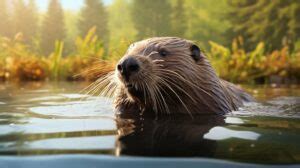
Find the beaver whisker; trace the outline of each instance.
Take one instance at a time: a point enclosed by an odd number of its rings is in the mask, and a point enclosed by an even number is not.
[[[170,75],[174,75],[174,77],[179,77],[180,80],[181,78],[184,82],[188,82],[187,83],[192,85],[193,87],[197,87],[197,88],[202,90],[204,92],[209,96],[213,96],[211,95],[202,88],[199,86],[195,84],[190,81],[189,81],[183,77],[179,74],[174,71],[169,70],[165,69],[160,69],[161,72],[165,71],[166,73]],[[168,72],[170,73],[167,73]]]
[[[182,104],[184,107],[190,114],[192,117],[192,114],[189,110],[186,105],[183,101],[175,91],[176,90],[172,89],[172,87],[166,82],[162,82],[160,83],[164,85],[162,86],[165,86],[175,94],[175,95]],[[162,81],[161,79],[160,81]]]
[[[98,96],[105,96],[110,97],[110,93],[114,87],[115,85],[115,83],[111,81],[108,82],[104,84],[99,85],[98,88],[95,93],[97,93],[100,89],[100,92]]]
[[[185,82],[185,86],[190,86],[191,89],[195,92],[197,92],[196,88],[197,89],[198,89],[207,95],[207,96],[212,97],[212,95],[199,86],[197,86],[194,84],[190,82],[186,82],[186,80],[183,80],[181,79],[183,78],[178,78],[176,79],[181,80],[184,82]],[[174,80],[174,79],[167,77],[166,78],[172,79],[170,80]],[[170,74],[166,73],[171,76],[174,74]],[[172,76],[176,78],[177,76]],[[176,82],[175,80],[174,82]]]
[[[155,112],[157,116],[159,110],[160,112],[162,108],[161,102],[157,100],[159,100],[159,98],[157,92],[156,86],[155,86],[152,88],[153,92],[153,96],[155,103],[155,105],[158,107],[155,107]]]
[[[110,90],[107,94],[108,97],[114,98],[115,96],[115,91],[117,87],[116,85],[113,85]],[[103,96],[104,96],[104,95],[103,94]]]
[[[154,110],[155,111],[157,112],[157,102],[153,94],[153,89],[145,89],[148,91],[151,101],[153,102]],[[146,87],[149,88],[150,88],[148,84],[149,83],[145,83]]]
[[[108,91],[104,92],[106,93],[100,92],[99,97],[100,95],[103,96],[110,97],[114,97],[114,94],[116,90],[117,86],[117,85],[114,84],[116,83],[109,83],[109,85],[107,85],[106,90]]]
[[[185,103],[184,102],[176,92],[175,90],[174,92],[174,90],[169,84],[165,82],[164,84],[163,82],[164,86],[166,86],[171,92],[172,90],[172,94],[173,92],[177,98],[188,112],[193,119],[193,116],[189,109],[187,107]]]
[[[144,96],[144,103],[146,107],[147,105],[146,92],[146,90],[144,84],[141,84]]]
[[[111,93],[109,93],[113,91],[117,88],[115,88],[117,85],[115,81],[114,80],[114,73],[111,73],[106,76],[102,78],[101,79],[99,83],[94,87],[93,95],[100,91],[101,92],[97,95],[100,96],[100,95],[103,96],[110,96],[111,98]]]
[[[175,84],[177,82],[182,82],[182,83],[186,81],[184,80],[180,77],[179,79],[178,76],[175,75],[167,72],[160,72],[165,75],[170,75],[168,76],[164,76],[164,79],[168,79],[171,80],[170,83],[174,84],[175,87]],[[192,83],[184,83],[185,86],[190,86],[192,90],[193,89],[195,92],[196,90],[196,88],[194,88],[194,84]],[[176,85],[178,87],[182,89],[184,89],[178,85]],[[176,80],[174,79],[175,77],[176,79]],[[172,77],[174,78],[171,78]]]
[[[164,73],[164,78],[167,78],[175,82],[175,83],[180,81],[185,82],[185,86],[190,86],[190,89],[191,87],[194,91],[192,92],[196,93],[198,91],[194,89],[197,89],[198,87],[198,89],[206,94],[210,97],[212,97],[212,95],[210,94],[202,88],[190,82],[185,80],[183,77],[179,76],[181,78],[177,78],[179,74],[175,75],[176,74],[171,74],[167,72],[159,72],[163,75]],[[202,96],[199,98],[202,99],[203,102],[207,105],[209,105],[206,99],[202,98],[204,97]],[[169,77],[168,76],[168,75],[171,76],[175,77],[177,80],[177,81]]]
[[[101,78],[100,78],[93,82],[89,85],[80,91],[78,92],[81,93],[82,93],[86,90],[95,85],[102,80],[103,80],[103,78],[107,77],[105,76]]]
[[[152,102],[154,102],[154,110],[156,113],[157,115],[158,111],[162,111],[163,109],[163,105],[160,100],[162,100],[165,104],[165,101],[163,97],[159,95],[162,94],[159,91],[159,90],[156,85],[150,85],[153,88],[149,88],[149,86],[147,83],[146,81],[146,83],[148,87],[147,91],[148,90],[149,91],[153,91],[152,94],[153,92]],[[153,81],[153,78],[151,76],[147,76],[149,77],[146,77],[146,79],[150,79],[150,81]],[[167,107],[166,109],[168,109]]]
[[[153,91],[155,100],[157,103],[155,104],[159,105],[157,107],[158,109],[156,110],[162,111],[164,110],[163,103],[162,105],[161,101],[164,101],[163,96],[162,99],[160,95],[161,93],[159,91],[158,87],[155,85],[153,85],[153,89],[152,87]],[[155,112],[157,113],[158,111]]]
[[[81,94],[88,95],[87,91],[88,93],[90,91],[89,87],[90,88],[97,84],[101,79],[96,80],[95,82],[93,82],[86,87],[80,91],[79,90],[79,94]],[[78,101],[82,101],[84,99],[82,98]],[[86,98],[85,96],[84,98]]]
[[[90,94],[92,91],[93,93],[92,95],[96,94],[94,92],[101,84],[103,82],[107,80],[108,80],[109,77],[112,76],[113,73],[108,73],[108,74],[101,78],[100,78],[91,84],[87,87],[82,90],[82,93],[85,89],[86,90],[88,91],[84,94],[86,95]]]
[[[147,85],[147,90],[149,93],[150,91],[152,96],[151,99],[152,103],[153,101],[154,109],[155,113],[157,114],[158,111],[162,109],[162,106],[160,101],[158,101],[159,98],[157,93],[157,89],[155,85],[151,85],[150,86],[146,80],[145,84]],[[148,81],[153,81],[153,80],[152,76],[147,76],[146,79],[150,80]],[[149,87],[151,86],[151,88]]]
[[[183,88],[173,82],[177,82],[173,80],[172,81],[165,78],[166,79],[161,79],[161,81],[170,83],[170,85],[173,84],[171,85],[175,87],[184,93],[186,95],[195,103],[197,102],[191,95],[186,92]]]
[[[218,100],[214,99],[220,96],[215,93],[217,92],[212,91],[211,93],[215,95],[216,96],[213,96],[204,89],[199,86],[195,85],[194,83],[190,82],[187,80],[186,81],[183,77],[180,79],[183,79],[186,83],[184,84],[189,84],[194,85],[192,86],[196,88],[194,89],[198,88],[196,89],[200,89],[200,91],[204,93],[210,97],[212,101],[213,101],[220,106],[223,106],[225,110],[226,109],[229,109],[230,107],[224,105],[227,103],[221,103],[225,100],[222,99],[221,101],[216,101]],[[200,98],[204,104],[205,103],[208,106],[206,107],[212,108],[209,105],[209,103],[207,99],[203,98],[203,96],[200,96]],[[174,76],[177,77],[178,75],[180,76],[182,75],[177,74],[177,75]],[[166,73],[171,76],[173,74]],[[223,98],[227,99],[229,98],[225,97]],[[176,73],[175,71],[174,73]],[[195,78],[197,78],[196,76]],[[226,91],[225,89],[224,91]]]
[[[163,106],[159,100],[160,100],[159,95],[156,93],[159,93],[159,89],[158,91],[157,86],[153,85],[155,86],[151,86],[152,88],[148,90],[154,91],[153,92],[153,100],[155,103],[155,110],[154,108],[156,115],[157,115],[159,111],[163,110]]]
[[[147,81],[151,80],[153,79],[149,79],[149,76],[145,76],[145,77],[144,81],[146,82],[142,82],[141,82],[143,87],[144,101],[145,106],[147,106],[147,95],[149,95],[151,94],[147,92],[150,92],[148,91],[149,89],[147,84],[148,82]]]
[[[161,97],[162,101],[163,101],[163,105],[161,110],[166,110],[166,113],[170,114],[170,111],[165,99],[161,92],[158,90],[163,90],[162,85],[161,87],[160,83],[157,83],[158,87],[157,89],[160,97]],[[166,94],[168,94],[167,92]]]
[[[165,104],[165,100],[163,96],[161,94],[158,88],[156,86],[154,89],[156,96],[155,95],[156,99],[156,100],[158,103],[158,108],[159,112],[165,113],[164,112],[168,114],[169,113],[168,108]],[[155,113],[158,114],[158,111]]]

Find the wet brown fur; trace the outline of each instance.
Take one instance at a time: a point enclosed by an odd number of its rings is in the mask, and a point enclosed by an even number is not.
[[[129,57],[133,57],[138,60],[140,70],[135,74],[131,75],[128,83],[123,79],[117,69],[108,78],[114,82],[108,82],[107,87],[114,88],[115,106],[117,112],[132,112],[141,110],[147,113],[154,113],[158,115],[165,114],[186,114],[192,116],[198,114],[225,114],[237,109],[242,106],[244,101],[251,101],[252,97],[233,84],[219,78],[202,52],[200,54],[200,60],[195,60],[191,55],[191,46],[195,44],[189,40],[173,37],[155,37],[132,44],[125,55],[120,61]],[[126,87],[127,83],[134,86],[133,92]],[[163,51],[168,54],[164,57],[159,52]]]

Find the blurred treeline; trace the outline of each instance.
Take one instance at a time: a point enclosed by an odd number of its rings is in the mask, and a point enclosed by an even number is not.
[[[129,44],[135,41],[154,36],[176,36],[189,39],[198,43],[211,61],[217,72],[221,77],[234,82],[249,82],[256,83],[279,82],[283,83],[300,82],[300,1],[296,0],[112,0],[111,3],[105,5],[101,0],[85,0],[85,5],[78,11],[63,10],[59,0],[49,0],[48,9],[43,12],[38,10],[35,0],[0,0],[0,80],[34,80],[57,79],[68,79],[72,80],[85,79],[92,80],[112,69],[114,64],[125,52]]]

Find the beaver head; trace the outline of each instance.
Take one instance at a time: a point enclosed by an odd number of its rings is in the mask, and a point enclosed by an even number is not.
[[[234,85],[220,79],[218,77],[204,54],[196,44],[191,41],[175,37],[156,37],[134,43],[130,46],[125,54],[118,63],[114,71],[107,76],[98,81],[102,85],[106,85],[104,91],[110,95],[114,95],[115,99],[115,107],[118,112],[124,112],[140,110],[150,113],[163,114],[188,114],[192,116],[194,114],[224,114],[233,110],[242,105],[242,99],[240,95],[244,95],[242,90],[237,89]]]

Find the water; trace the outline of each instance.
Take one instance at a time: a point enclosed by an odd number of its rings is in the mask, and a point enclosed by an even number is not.
[[[110,155],[122,157],[122,156],[185,157],[214,158],[242,162],[272,164],[285,164],[300,163],[300,86],[293,86],[280,88],[259,86],[246,88],[254,95],[258,102],[248,104],[238,111],[223,117],[200,116],[192,120],[187,117],[180,117],[155,120],[143,118],[129,119],[115,118],[112,106],[112,101],[108,98],[80,94],[80,90],[87,86],[87,83],[12,83],[8,84],[2,83],[0,87],[0,155],[29,155],[62,154],[78,153]]]

